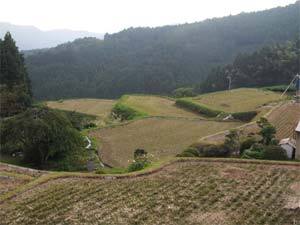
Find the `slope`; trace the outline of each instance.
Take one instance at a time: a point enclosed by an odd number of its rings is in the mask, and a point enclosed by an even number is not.
[[[240,52],[252,52],[262,46],[294,39],[298,35],[299,27],[299,1],[291,5],[253,13],[243,13],[239,15],[207,20],[195,23],[172,26],[166,26],[154,28],[132,28],[113,34],[105,35],[103,41],[92,39],[82,39],[53,48],[46,51],[28,56],[26,60],[32,81],[34,94],[39,99],[53,99],[86,97],[109,98],[118,97],[123,94],[136,93],[166,94],[179,87],[193,85],[203,80],[208,74],[211,68],[228,63]]]

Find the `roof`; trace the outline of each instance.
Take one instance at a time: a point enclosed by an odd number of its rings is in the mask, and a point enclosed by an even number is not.
[[[292,146],[294,148],[296,148],[296,141],[294,139],[290,138],[286,138],[281,140],[280,139],[279,145],[283,145],[286,144]]]
[[[296,132],[300,132],[300,121],[299,121],[297,126],[295,130]]]

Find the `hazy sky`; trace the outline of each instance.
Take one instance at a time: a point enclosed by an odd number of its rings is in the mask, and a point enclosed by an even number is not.
[[[77,30],[85,30],[103,33],[107,32],[112,33],[129,27],[146,26],[150,27],[171,24],[178,24],[182,23],[200,21],[208,18],[225,16],[230,14],[234,15],[243,12],[256,11],[280,6],[284,6],[294,2],[297,0],[199,0],[0,0],[0,21],[21,25],[33,25],[43,30],[56,29],[61,29],[63,28]]]

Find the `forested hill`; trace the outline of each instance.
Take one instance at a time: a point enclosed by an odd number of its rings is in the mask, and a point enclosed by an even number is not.
[[[172,26],[167,26],[155,28],[131,28],[115,34],[106,35],[103,41],[91,38],[80,39],[39,53],[28,56],[26,60],[32,81],[34,96],[39,99],[52,99],[78,97],[106,97],[110,98],[119,96],[125,93],[168,93],[178,87],[187,86],[203,81],[213,67],[231,62],[238,53],[245,52],[251,52],[265,45],[284,42],[295,38],[299,32],[299,12],[300,2],[291,5],[253,13],[243,13],[239,15],[207,20],[202,22]]]
[[[276,85],[289,84],[296,74],[300,72],[300,39],[293,41],[289,41],[284,44],[265,47],[251,54],[239,54],[235,59],[233,63],[222,67],[218,67],[212,70],[210,74],[205,81],[201,83],[199,91],[204,92],[210,92],[228,89],[228,76],[231,76],[231,88],[246,87],[259,87]]]

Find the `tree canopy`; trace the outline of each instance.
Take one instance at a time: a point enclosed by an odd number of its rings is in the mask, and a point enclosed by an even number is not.
[[[32,97],[30,81],[26,69],[23,56],[19,51],[10,33],[7,32],[3,40],[0,39],[0,94],[1,99],[0,104],[1,111],[0,116],[9,116],[25,110],[31,103],[31,99]]]

